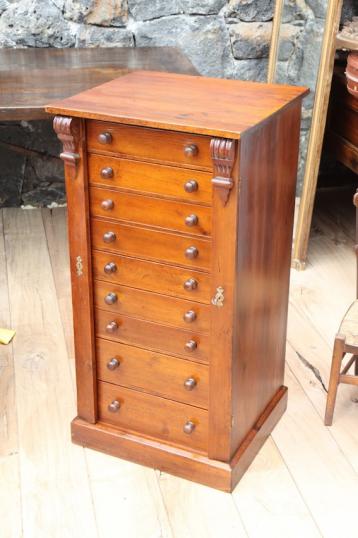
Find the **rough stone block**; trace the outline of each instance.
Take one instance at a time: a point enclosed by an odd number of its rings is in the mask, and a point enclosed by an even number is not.
[[[226,3],[226,0],[150,0],[128,0],[129,10],[132,15],[135,19],[144,21],[149,20],[156,19],[172,15],[188,14],[199,15],[206,15],[217,14]]]
[[[229,37],[227,28],[222,17],[218,16],[192,16],[181,15],[168,17],[146,22],[136,23],[132,26],[136,39],[137,46],[175,46],[181,48],[201,74],[211,76],[222,76],[230,59]]]
[[[133,34],[130,30],[122,28],[110,28],[87,25],[80,25],[76,34],[76,47],[134,47],[134,39]]]
[[[70,29],[68,22],[63,19],[61,10],[54,4],[45,0],[22,0],[21,2],[10,5],[7,10],[2,13],[0,20],[0,46],[7,47],[21,46],[28,47],[67,47],[74,46],[75,42],[74,36]]]
[[[65,0],[63,3],[64,14],[65,18],[76,22],[88,24],[93,24],[101,26],[125,26],[128,20],[128,7],[127,0]]]
[[[230,19],[236,20],[238,19],[245,22],[269,21],[273,18],[274,0],[230,0],[225,10],[225,16],[230,22]]]
[[[234,58],[242,60],[247,59],[255,59],[268,57],[272,28],[272,22],[249,23],[241,22],[236,24],[230,25],[230,35],[233,53]]]

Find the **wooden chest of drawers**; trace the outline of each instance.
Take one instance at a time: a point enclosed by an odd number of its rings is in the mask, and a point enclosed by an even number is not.
[[[71,423],[74,442],[226,490],[233,489],[286,407],[287,392],[283,380],[291,242],[301,102],[306,89],[149,72],[136,72],[48,107],[48,111],[57,115],[53,125],[63,145],[67,189],[78,403],[78,417]]]

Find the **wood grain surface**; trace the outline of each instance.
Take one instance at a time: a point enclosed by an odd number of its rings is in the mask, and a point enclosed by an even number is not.
[[[296,99],[300,100],[308,92],[307,88],[279,85],[273,85],[235,80],[229,80],[154,72],[137,71],[128,75],[64,100],[49,104],[46,109],[50,113],[78,116],[133,125],[139,125],[213,136],[239,138],[241,134],[279,111]]]
[[[167,198],[179,200],[192,203],[204,203],[208,205],[211,203],[211,183],[212,173],[202,171],[162,165],[125,159],[121,159],[106,155],[94,154],[89,154],[88,158],[89,174],[89,180],[92,185],[99,186],[123,189],[131,192],[155,195]],[[186,192],[185,185],[189,181],[196,181],[197,189],[191,192]],[[113,176],[107,179],[102,176],[101,171],[109,166],[113,172]]]
[[[208,409],[208,369],[206,365],[201,364],[171,356],[150,351],[102,339],[97,339],[97,371],[99,380],[139,390],[180,402]],[[113,370],[108,369],[107,364],[113,357],[119,361],[119,366]],[[191,377],[196,383],[195,387],[189,391],[184,386],[184,382]]]
[[[98,385],[99,397],[99,420],[116,426],[123,429],[162,439],[168,442],[206,452],[207,448],[208,415],[206,411],[202,409],[129,389],[100,381]],[[114,413],[109,412],[107,407],[113,401],[117,401],[121,404],[118,412]],[[187,421],[195,423],[195,430],[190,434],[184,433],[183,428]]]
[[[197,205],[158,199],[153,197],[119,192],[114,190],[98,188],[90,188],[90,212],[95,217],[101,217],[109,219],[113,219],[134,224],[154,226],[171,231],[175,231],[187,234],[196,235],[210,236],[211,230],[211,209],[207,207]],[[196,218],[190,220],[191,215]]]
[[[190,62],[179,49],[173,47],[107,48],[39,48],[31,47],[26,49],[2,48],[0,54],[1,91],[0,96],[0,119],[5,120],[22,120],[45,119],[50,117],[45,111],[46,104],[55,99],[62,99],[116,78],[137,69],[145,69],[192,74],[197,74],[196,70]]]
[[[164,294],[168,296],[172,296],[186,299],[197,302],[209,303],[211,298],[210,291],[211,283],[210,274],[191,269],[171,266],[152,261],[141,260],[112,253],[103,252],[98,250],[93,250],[92,254],[93,260],[93,270],[94,278],[99,280],[121,284],[131,287]],[[104,267],[111,263],[115,264],[115,272],[108,274],[104,271]],[[190,280],[194,280],[197,286],[193,289],[185,289],[184,284]]]

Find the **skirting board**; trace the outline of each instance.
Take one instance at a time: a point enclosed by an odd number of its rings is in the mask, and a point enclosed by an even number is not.
[[[77,417],[72,422],[72,438],[73,442],[82,446],[94,449],[140,464],[197,482],[228,492],[232,491],[247,469],[287,407],[287,388],[282,386],[272,399],[243,441],[229,463],[210,459],[200,454],[128,433],[102,423],[91,424]]]

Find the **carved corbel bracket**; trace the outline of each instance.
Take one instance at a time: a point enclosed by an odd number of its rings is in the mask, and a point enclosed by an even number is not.
[[[80,120],[77,118],[72,118],[68,117],[56,116],[53,122],[53,127],[59,139],[63,145],[63,151],[60,155],[60,157],[64,162],[72,179],[76,179],[78,163],[80,158],[78,144],[79,146]]]
[[[217,189],[224,206],[225,206],[229,198],[230,192],[234,185],[234,182],[231,176],[234,164],[236,143],[235,140],[229,139],[213,138],[210,145],[211,157],[213,162],[214,174],[212,181],[213,186]]]

